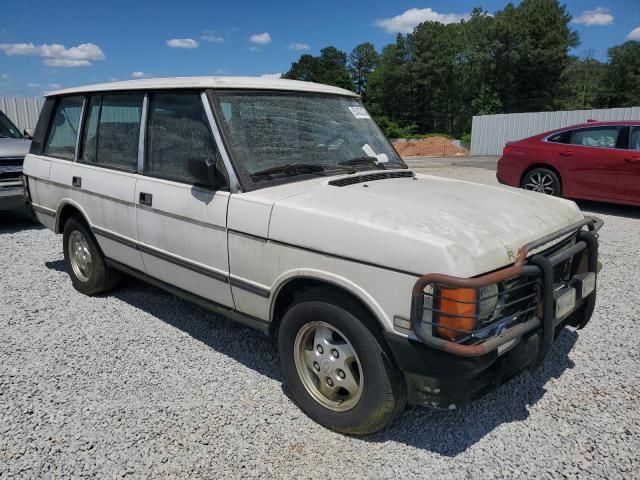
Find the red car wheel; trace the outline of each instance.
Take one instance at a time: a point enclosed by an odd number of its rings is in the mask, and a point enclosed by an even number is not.
[[[528,190],[555,196],[561,196],[561,184],[560,180],[555,172],[546,168],[535,168],[526,173],[523,178],[521,184],[521,188]]]

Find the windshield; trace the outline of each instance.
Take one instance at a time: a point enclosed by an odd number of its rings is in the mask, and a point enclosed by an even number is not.
[[[315,176],[378,169],[407,168],[403,162],[358,99],[334,95],[325,95],[282,92],[251,92],[233,93],[216,93],[216,105],[228,146],[243,179],[252,184],[298,180]]]
[[[0,112],[0,138],[22,138],[22,135],[16,126],[7,118],[3,112]]]

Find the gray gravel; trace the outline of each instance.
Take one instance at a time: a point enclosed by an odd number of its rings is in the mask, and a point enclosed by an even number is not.
[[[592,322],[580,334],[566,329],[554,345],[542,369],[520,377],[473,404],[456,411],[409,410],[387,430],[367,438],[351,438],[325,430],[307,418],[282,392],[276,349],[270,340],[148,285],[130,280],[110,295],[88,299],[74,290],[64,270],[61,238],[14,213],[0,212],[0,355],[0,477],[186,477],[371,478],[411,477],[434,478],[640,478],[640,307],[640,210],[585,202],[582,207],[605,218],[606,224],[601,236],[601,257],[605,266],[599,279],[599,302]],[[424,163],[419,170],[492,183],[494,172],[483,168]]]

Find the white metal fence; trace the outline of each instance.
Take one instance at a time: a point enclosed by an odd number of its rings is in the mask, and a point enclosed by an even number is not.
[[[472,131],[471,154],[476,155],[500,155],[506,142],[517,140],[558,128],[574,124],[583,123],[590,119],[605,121],[630,120],[640,120],[640,107],[586,110],[522,113],[479,116],[473,116]]]
[[[11,120],[18,126],[21,131],[26,128],[35,128],[38,119],[39,113],[44,103],[44,97],[0,97],[0,111],[4,112],[10,120]]]

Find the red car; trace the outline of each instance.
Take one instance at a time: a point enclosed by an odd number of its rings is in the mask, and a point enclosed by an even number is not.
[[[571,126],[508,143],[504,148],[503,155],[499,161],[496,175],[499,182],[512,186],[563,197],[603,201],[640,206],[640,122],[592,122]]]

